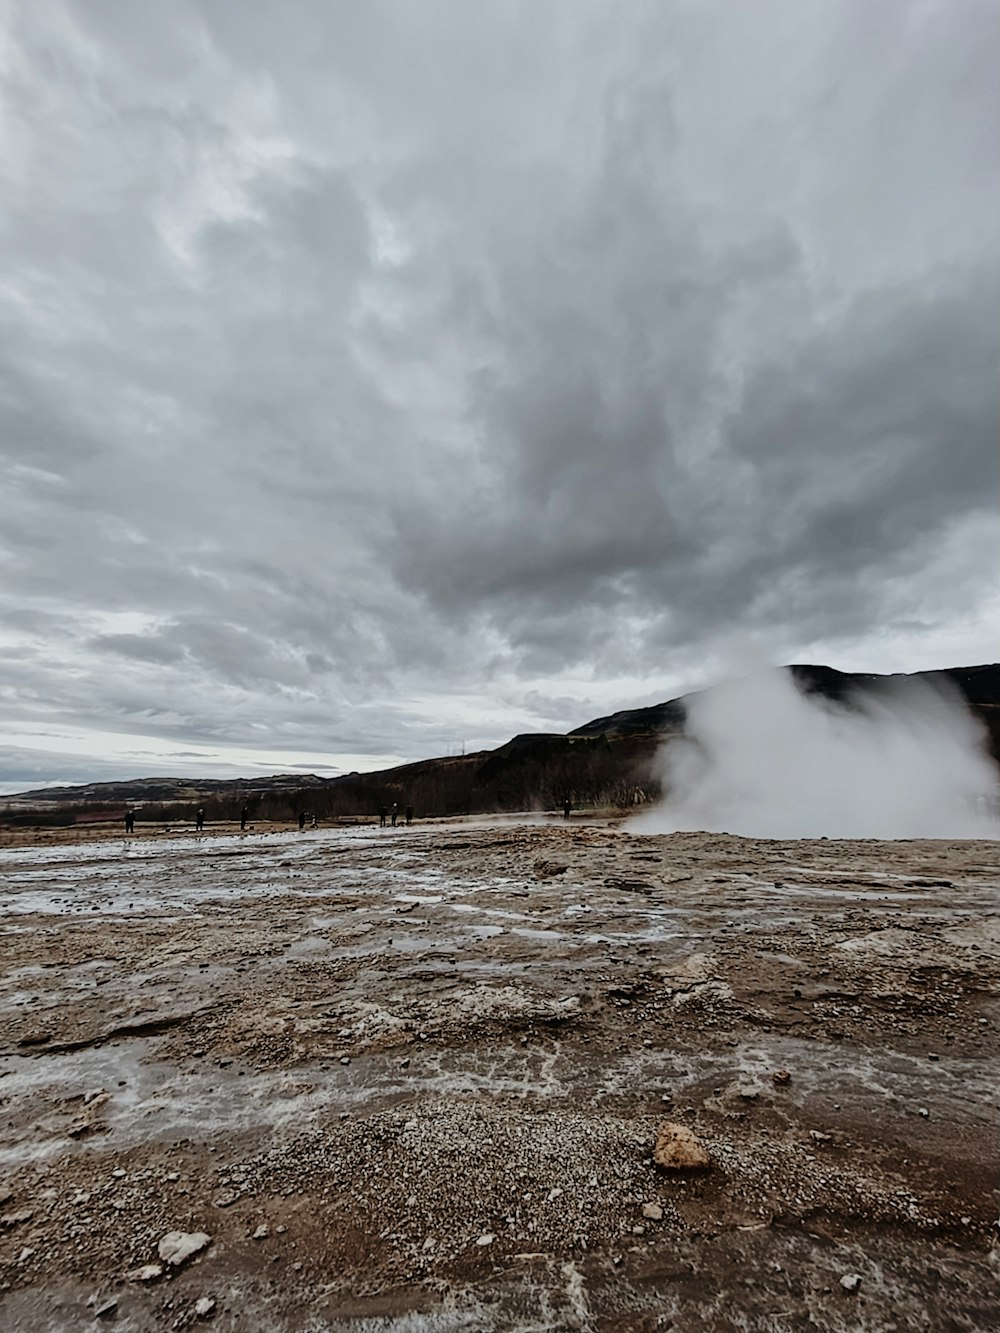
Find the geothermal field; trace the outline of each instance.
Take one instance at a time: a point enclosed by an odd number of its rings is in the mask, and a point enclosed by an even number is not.
[[[996,1327],[1000,943],[995,842],[758,841],[714,834],[643,835],[611,821],[524,819],[306,831],[147,832],[136,838],[24,832],[0,848],[3,1038],[0,1066],[0,1326],[16,1330],[217,1328],[247,1330],[601,1330],[986,1330]]]

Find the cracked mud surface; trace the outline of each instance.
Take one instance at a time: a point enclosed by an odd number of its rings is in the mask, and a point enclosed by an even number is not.
[[[1000,942],[995,843],[764,842],[716,835],[643,836],[600,823],[541,824],[474,820],[448,825],[76,841],[58,833],[0,851],[0,1324],[27,1332],[97,1327],[286,1330],[595,1330],[984,1330],[996,1327]],[[710,1170],[672,1176],[650,1160],[658,1125],[666,1119],[690,1128],[711,1155]],[[166,1231],[208,1232],[213,1241],[199,1257],[147,1284],[124,1276],[153,1261]]]

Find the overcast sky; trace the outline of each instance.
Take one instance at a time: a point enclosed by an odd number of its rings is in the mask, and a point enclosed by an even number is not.
[[[775,659],[894,671],[995,660],[1000,611],[998,490],[997,7],[993,0],[392,0],[0,0],[0,433],[5,479],[0,495],[0,789],[139,774],[350,770],[500,743],[519,731],[562,731],[613,709],[659,701],[709,679],[733,640],[751,637]]]

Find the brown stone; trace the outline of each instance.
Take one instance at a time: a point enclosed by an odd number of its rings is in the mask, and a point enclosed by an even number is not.
[[[709,1155],[693,1132],[685,1126],[672,1122],[664,1122],[659,1127],[653,1153],[653,1159],[657,1166],[669,1171],[685,1171],[703,1169],[711,1165]]]

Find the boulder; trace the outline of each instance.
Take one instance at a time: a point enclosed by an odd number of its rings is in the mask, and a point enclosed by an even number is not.
[[[158,1251],[160,1259],[170,1266],[177,1267],[207,1247],[211,1242],[211,1237],[203,1232],[189,1233],[174,1231],[163,1236],[159,1242]]]
[[[670,1171],[688,1171],[708,1168],[711,1164],[708,1153],[693,1132],[685,1126],[674,1122],[664,1122],[659,1127],[653,1153],[653,1160],[658,1167]]]

